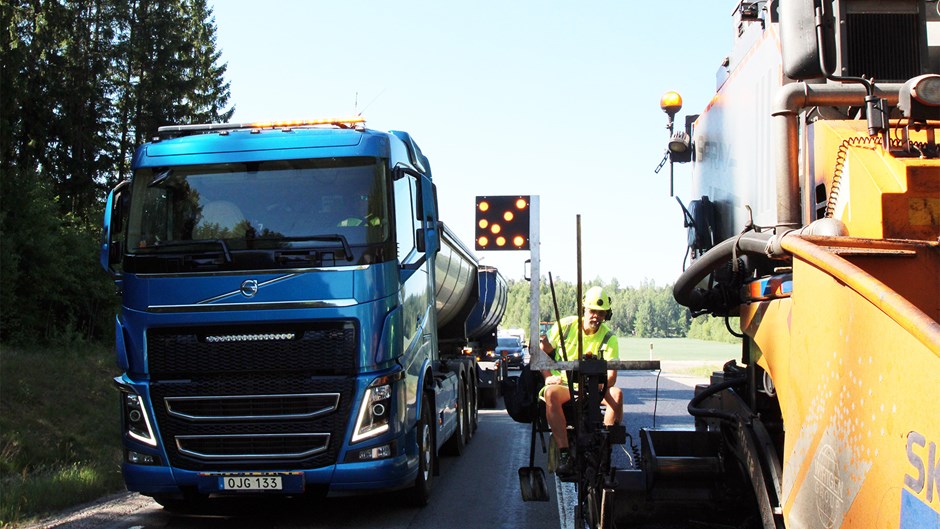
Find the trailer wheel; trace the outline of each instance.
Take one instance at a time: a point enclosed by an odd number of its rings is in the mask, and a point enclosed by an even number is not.
[[[419,464],[418,475],[412,488],[408,490],[408,501],[415,506],[422,507],[428,504],[430,498],[432,482],[435,444],[434,439],[434,416],[429,399],[426,395],[422,397],[422,410],[421,417],[416,427],[417,431],[418,454]]]
[[[457,413],[457,429],[444,446],[446,454],[458,456],[462,454],[466,445],[467,435],[469,428],[469,415],[467,410],[468,404],[466,396],[466,388],[462,378],[458,386]]]

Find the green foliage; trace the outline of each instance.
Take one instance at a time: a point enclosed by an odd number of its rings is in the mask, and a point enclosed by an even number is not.
[[[731,334],[727,328],[724,317],[714,317],[706,315],[698,317],[693,320],[688,333],[688,337],[703,340],[715,341],[729,343],[741,343],[741,339]],[[739,318],[735,317],[730,317],[728,323],[734,331],[740,334],[739,325]]]
[[[111,341],[116,301],[112,279],[98,266],[100,226],[107,189],[127,177],[133,149],[165,123],[227,122],[234,109],[225,110],[230,90],[215,42],[215,22],[205,0],[62,0],[47,2],[13,0],[0,3],[0,50],[0,210],[0,370],[0,526],[76,504],[121,489],[118,400],[110,379],[115,373],[113,354],[104,346],[83,345]],[[59,344],[46,349],[37,344]]]
[[[76,345],[52,349],[24,348],[3,344],[0,348],[2,352],[0,395],[0,491],[0,526],[26,517],[44,514],[99,497],[104,494],[121,490],[118,395],[110,380],[116,373],[111,349],[101,346]],[[69,395],[62,392],[63,386],[70,389]]]
[[[174,124],[226,122],[234,112],[234,108],[224,109],[230,97],[230,84],[223,80],[227,65],[218,63],[222,53],[216,47],[214,16],[204,0],[156,0],[131,2],[120,25],[126,36],[119,46],[121,52],[117,57],[119,77],[115,79],[116,99],[120,125],[118,148],[123,165],[118,168],[119,180],[126,177],[128,157],[135,147],[149,139],[161,125]]]
[[[0,272],[4,286],[0,290],[0,339],[12,343],[41,342],[109,338],[115,303],[111,281],[97,265],[99,229],[107,189],[127,176],[133,149],[167,123],[216,122],[228,120],[234,109],[224,109],[230,95],[215,40],[215,22],[205,0],[65,0],[53,2],[11,1],[0,6],[5,31],[0,32],[0,49],[4,50],[0,80],[0,200]]]
[[[609,324],[614,332],[621,336],[656,337],[684,337],[689,329],[688,311],[673,300],[671,286],[661,287],[645,281],[639,288],[621,287],[617,281],[606,282],[597,279],[583,285],[582,293],[593,286],[602,286],[611,297],[613,312]],[[504,328],[528,328],[529,321],[530,285],[527,281],[510,280],[507,310],[500,325]],[[561,280],[554,280],[555,297],[561,317],[577,314],[577,288],[575,284]],[[539,300],[541,321],[556,321],[548,277],[544,277],[540,283],[540,295]]]
[[[0,317],[0,336],[15,343],[57,342],[62,343],[81,338],[110,336],[116,302],[113,283],[100,269],[97,263],[97,227],[71,213],[62,214],[57,211],[55,198],[51,196],[48,186],[35,177],[29,178],[23,176],[18,186],[3,184],[4,200],[16,201],[16,211],[4,210],[1,235],[4,249],[0,254],[4,279]]]

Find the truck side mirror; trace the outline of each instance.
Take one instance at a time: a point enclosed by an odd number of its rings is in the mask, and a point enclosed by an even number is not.
[[[416,230],[416,248],[418,252],[423,253],[427,252],[427,243],[426,236],[427,230],[420,228]],[[441,230],[440,226],[436,230],[432,230],[431,233],[434,234],[436,242],[432,245],[434,249],[435,253],[439,253],[441,246]]]
[[[105,271],[115,275],[119,273],[115,268],[120,261],[123,253],[122,234],[125,228],[128,211],[129,193],[126,192],[130,181],[122,181],[109,194],[105,207],[100,254],[100,262]]]

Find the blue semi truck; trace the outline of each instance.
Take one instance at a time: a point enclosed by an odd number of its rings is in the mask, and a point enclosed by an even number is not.
[[[478,372],[474,352],[495,348],[496,328],[506,306],[506,283],[495,269],[486,267],[440,222],[429,162],[408,133],[370,131],[359,118],[281,123],[186,125],[162,127],[158,136],[135,152],[132,177],[115,188],[108,197],[101,252],[102,265],[114,275],[122,301],[116,320],[116,355],[122,374],[114,379],[121,395],[124,458],[123,473],[127,488],[152,497],[168,508],[185,508],[215,494],[363,493],[401,489],[416,504],[427,503],[440,449],[459,454],[477,426]]]

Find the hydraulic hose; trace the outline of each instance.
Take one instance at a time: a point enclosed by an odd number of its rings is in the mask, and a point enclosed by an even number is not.
[[[740,377],[731,379],[715,384],[709,386],[692,398],[689,403],[687,409],[691,416],[705,418],[716,418],[735,422],[739,419],[735,414],[717,409],[713,408],[700,408],[699,405],[706,399],[726,389],[742,384],[746,381],[746,377]]]
[[[774,235],[772,231],[763,232],[747,232],[741,235],[724,240],[697,259],[677,280],[673,289],[673,295],[676,301],[680,304],[694,310],[701,309],[699,301],[693,294],[696,286],[713,272],[732,259],[737,253],[767,255],[768,240]]]

